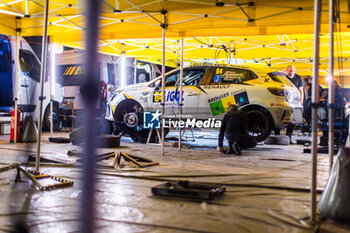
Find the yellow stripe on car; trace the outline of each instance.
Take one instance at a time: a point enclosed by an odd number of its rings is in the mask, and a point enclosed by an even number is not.
[[[124,93],[125,97],[129,99],[134,99],[128,95],[129,94]]]

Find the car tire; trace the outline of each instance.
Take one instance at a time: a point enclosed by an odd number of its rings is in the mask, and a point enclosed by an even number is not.
[[[101,133],[104,134],[112,134],[113,132],[113,127],[112,122],[105,119],[105,114],[101,114],[98,121],[98,125]]]
[[[69,143],[71,142],[69,138],[61,137],[49,137],[49,142],[56,143]]]
[[[134,142],[145,143],[147,143],[147,141],[149,134],[150,130],[148,129],[144,129],[137,131],[135,128],[134,131],[128,133]],[[156,131],[157,130],[153,130],[151,135],[149,143],[158,143],[159,141]],[[166,137],[167,133],[168,135],[169,129],[165,128],[164,133]],[[161,137],[161,131],[159,128],[159,134]]]
[[[71,141],[73,145],[77,145],[81,144],[84,140],[83,133],[83,128],[79,128],[69,133],[69,138]]]
[[[290,143],[290,138],[288,136],[282,135],[272,135],[270,136],[266,139],[264,141],[265,144],[276,145],[289,145]]]
[[[271,122],[270,120],[265,113],[262,112],[257,110],[253,110],[248,112],[248,133],[249,135],[254,137],[257,141],[257,142],[261,142],[265,140],[270,135],[271,131]]]
[[[53,131],[59,131],[61,122],[61,118],[59,113],[58,104],[53,103],[53,120],[54,118],[53,125]],[[45,111],[44,115],[43,124],[43,130],[48,131],[50,130],[50,106],[49,104]]]

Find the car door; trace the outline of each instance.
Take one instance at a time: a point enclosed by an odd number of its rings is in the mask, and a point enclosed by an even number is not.
[[[197,67],[192,67],[184,69],[183,76],[183,109],[182,107],[183,118],[197,118],[197,115],[199,111],[198,106],[200,96],[203,94],[202,90],[200,87],[200,85],[202,81],[206,74],[207,68]]]
[[[238,106],[238,107],[242,107],[249,104],[249,100],[247,90],[251,85],[244,82],[256,78],[257,76],[249,70],[245,69],[229,67],[211,67],[212,72],[211,71],[210,76],[206,81],[201,87],[205,94],[201,95],[199,99],[199,103],[198,108],[202,111],[198,113],[198,119],[210,119],[208,118],[222,119],[224,115],[227,111],[229,105],[234,104]]]
[[[166,74],[165,79],[165,112],[164,114],[168,116],[173,115],[177,108],[175,92],[176,88],[176,84],[178,80],[179,73],[176,71]],[[160,80],[155,86],[152,99],[153,110],[158,111],[156,110],[162,111],[162,84]]]
[[[200,83],[206,72],[206,68],[185,68],[183,75],[183,81],[182,100],[183,106],[182,110],[183,118],[195,118],[197,114],[198,106],[198,102],[201,91],[198,87]],[[165,113],[168,117],[173,118],[179,117],[180,109],[180,85],[179,80],[180,72],[181,71],[177,70],[166,75],[165,80]],[[153,93],[153,109],[157,110],[161,110],[162,95],[161,88],[161,84],[158,84]]]

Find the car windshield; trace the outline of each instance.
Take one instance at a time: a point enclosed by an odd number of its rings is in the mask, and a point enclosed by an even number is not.
[[[288,79],[284,73],[280,72],[270,72],[272,73],[268,73],[268,75],[271,79],[275,81],[286,85],[294,87],[292,86],[294,86],[292,82]]]

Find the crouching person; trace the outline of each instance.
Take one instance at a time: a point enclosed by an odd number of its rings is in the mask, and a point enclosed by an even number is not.
[[[242,110],[238,110],[238,107],[235,105],[231,105],[228,107],[228,111],[224,117],[220,130],[219,136],[218,147],[218,151],[222,153],[231,154],[241,155],[241,149],[246,149],[254,147],[257,145],[256,139],[247,133],[248,121],[248,114]],[[224,135],[228,142],[228,148],[226,151],[223,149],[223,145]]]

